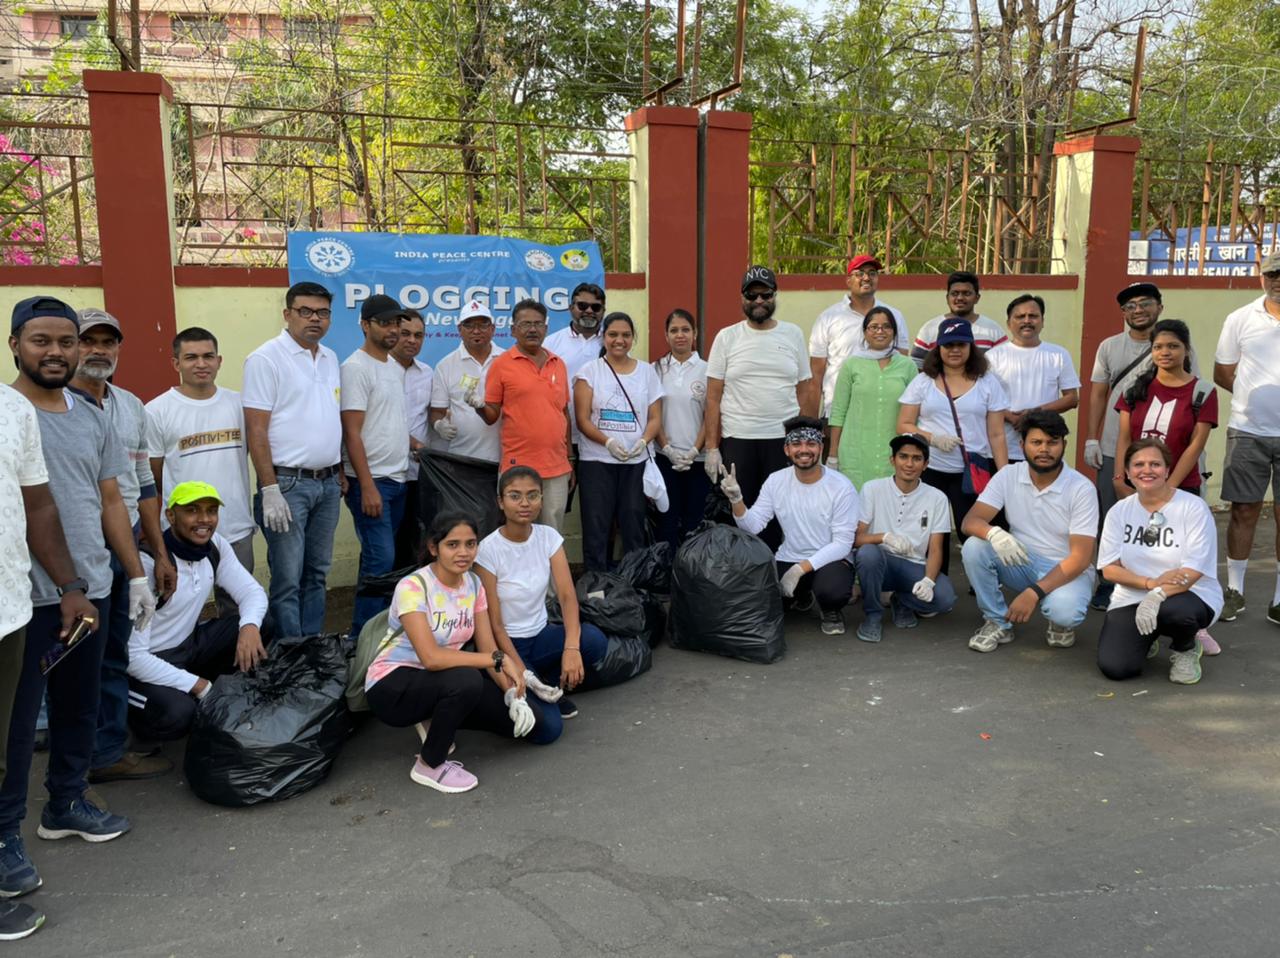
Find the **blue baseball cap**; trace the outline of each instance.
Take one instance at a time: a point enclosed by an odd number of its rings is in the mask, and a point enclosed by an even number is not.
[[[974,343],[974,337],[971,323],[967,320],[956,317],[948,317],[941,325],[936,344],[940,346],[955,343]]]
[[[75,310],[63,301],[50,296],[37,296],[25,299],[15,304],[12,314],[11,325],[11,333],[16,335],[24,324],[36,318],[50,316],[68,319],[79,329],[79,321]]]

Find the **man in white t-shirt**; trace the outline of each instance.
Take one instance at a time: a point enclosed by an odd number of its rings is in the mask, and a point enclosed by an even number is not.
[[[1075,628],[1085,619],[1093,587],[1092,558],[1098,531],[1098,506],[1093,486],[1085,477],[1063,463],[1068,429],[1060,414],[1035,410],[1024,417],[1019,428],[1026,459],[997,471],[962,523],[962,531],[969,536],[962,549],[964,567],[985,622],[969,640],[970,649],[988,653],[1013,640],[1013,623],[1028,622],[1038,606],[1048,622],[1047,645],[1063,649],[1075,643]],[[1008,531],[990,523],[1003,508],[1008,524]],[[1007,604],[1002,586],[1017,594]]]
[[[483,396],[487,374],[495,356],[493,345],[495,326],[489,305],[474,299],[464,307],[458,318],[460,345],[437,364],[433,381],[429,416],[431,427],[441,442],[440,448],[452,454],[495,463],[501,459],[501,422],[489,424],[475,414],[469,397]]]
[[[185,481],[206,481],[219,489],[224,501],[220,518],[220,534],[228,540],[242,566],[252,573],[254,565],[253,536],[255,526],[252,514],[243,410],[239,393],[216,385],[222,361],[215,335],[202,327],[190,327],[179,332],[173,341],[173,364],[180,383],[146,404],[149,421],[148,450],[153,474],[166,502],[175,487]]]
[[[720,331],[713,343],[708,360],[704,422],[705,434],[705,471],[713,483],[718,482],[730,466],[735,467],[736,480],[745,496],[755,499],[768,476],[788,465],[783,446],[783,422],[800,414],[811,372],[802,331],[793,324],[775,320],[777,281],[772,269],[757,265],[749,267],[741,283],[743,321]],[[776,551],[782,534],[772,522],[760,537]]]
[[[776,517],[784,537],[775,552],[782,594],[801,610],[810,609],[816,600],[821,613],[822,633],[834,636],[845,632],[843,609],[849,603],[855,574],[850,559],[860,507],[858,493],[846,476],[821,464],[823,441],[821,420],[798,415],[785,422],[784,454],[792,465],[768,476],[750,510],[745,504],[743,493],[732,466],[721,480],[721,487],[732,506],[735,522],[740,528],[757,535]]]
[[[275,636],[310,636],[323,632],[327,576],[345,481],[341,464],[342,427],[339,412],[340,374],[336,353],[319,342],[331,327],[331,293],[317,283],[303,282],[290,287],[285,296],[284,327],[280,335],[259,347],[245,361],[241,399],[249,451],[259,487],[255,500],[255,516],[266,537],[270,573],[268,631]]]
[[[879,279],[883,267],[875,257],[868,254],[860,254],[849,261],[846,271],[849,294],[819,314],[811,331],[808,344],[811,374],[808,410],[824,417],[829,415],[837,378],[843,362],[851,356],[868,354],[868,347],[861,328],[866,314],[874,306],[886,307],[892,313],[896,327],[894,347],[906,354],[910,341],[905,319],[901,311],[877,299]]]
[[[414,309],[405,309],[405,319],[401,322],[398,339],[390,354],[404,371],[404,392],[410,449],[406,474],[406,487],[402,519],[396,531],[396,549],[393,569],[418,564],[422,528],[431,518],[419,515],[419,457],[429,446],[429,407],[434,384],[434,374],[431,366],[417,358],[425,341],[425,325],[421,313]]]
[[[866,483],[860,493],[861,510],[855,538],[857,574],[863,597],[864,620],[857,630],[858,639],[876,643],[882,638],[883,592],[892,592],[891,609],[896,628],[915,628],[920,615],[931,616],[952,611],[957,597],[948,576],[941,572],[944,548],[952,526],[950,505],[944,493],[920,480],[931,456],[928,440],[915,433],[896,435],[889,443],[894,476],[874,479]]]
[[[1024,294],[1012,299],[1006,310],[1009,339],[986,352],[988,365],[1001,381],[1009,397],[1011,408],[1004,413],[1007,451],[1011,462],[1024,459],[1016,427],[1026,413],[1036,409],[1064,413],[1078,405],[1080,382],[1071,357],[1065,348],[1041,340],[1040,335],[1044,325],[1045,305],[1043,298],[1033,294]]]
[[[1227,316],[1216,350],[1214,383],[1232,393],[1222,492],[1223,498],[1232,504],[1227,533],[1228,579],[1221,619],[1231,621],[1244,611],[1244,578],[1256,528],[1268,487],[1280,499],[1280,246],[1275,247],[1260,263],[1260,280],[1264,295]],[[1280,626],[1280,572],[1267,613],[1268,621]],[[1276,527],[1280,531],[1280,510],[1275,510]],[[1276,553],[1280,556],[1280,534]]]
[[[976,306],[981,297],[979,280],[976,274],[968,271],[953,271],[947,278],[946,293],[947,313],[932,318],[920,328],[910,353],[918,368],[922,368],[925,357],[937,343],[938,333],[944,321],[956,318],[963,319],[973,326],[974,348],[988,351],[1005,340],[1005,332],[995,320],[975,312]]]
[[[375,293],[362,303],[360,323],[365,342],[341,364],[341,418],[343,434],[343,466],[347,481],[345,497],[361,547],[359,570],[361,578],[386,574],[394,569],[396,531],[403,516],[409,450],[408,418],[405,410],[404,368],[389,354],[398,341],[400,324],[408,315],[392,297]],[[381,597],[364,597],[357,589],[350,635],[356,637],[366,621],[386,606]]]

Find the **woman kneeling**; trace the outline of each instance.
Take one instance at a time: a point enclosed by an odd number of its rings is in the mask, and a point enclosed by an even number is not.
[[[438,515],[427,535],[426,546],[433,560],[397,584],[389,614],[389,634],[367,672],[366,695],[371,711],[387,724],[398,727],[425,724],[425,738],[411,773],[412,781],[449,793],[469,791],[479,783],[459,762],[447,760],[458,728],[487,730],[503,736],[526,737],[532,742],[547,745],[559,737],[563,726],[558,710],[527,696],[523,665],[497,649],[490,623],[486,591],[472,568],[479,545],[476,522],[460,513]],[[470,641],[476,651],[463,650]]]
[[[1222,610],[1223,593],[1217,578],[1217,535],[1212,513],[1202,498],[1173,487],[1169,481],[1173,458],[1169,448],[1158,439],[1146,438],[1133,442],[1125,452],[1124,469],[1137,494],[1121,500],[1106,515],[1097,559],[1104,579],[1116,585],[1098,643],[1098,666],[1106,677],[1119,680],[1139,676],[1145,659],[1157,654],[1160,634],[1171,638],[1171,682],[1194,685],[1201,678],[1199,630],[1207,628]]]

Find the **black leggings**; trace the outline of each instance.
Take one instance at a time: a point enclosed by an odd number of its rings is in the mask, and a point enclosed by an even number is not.
[[[1182,652],[1192,649],[1197,631],[1208,627],[1213,617],[1213,612],[1205,602],[1193,593],[1185,592],[1166,599],[1159,608],[1155,633],[1144,636],[1139,633],[1135,621],[1138,605],[1132,605],[1108,610],[1099,638],[1097,660],[1099,669],[1108,679],[1121,680],[1132,678],[1141,674],[1152,642],[1162,635],[1170,637],[1172,650]]]
[[[407,727],[431,719],[428,734],[419,753],[423,762],[434,769],[444,761],[459,728],[483,730],[508,738],[513,737],[513,727],[501,689],[478,669],[461,667],[434,671],[402,665],[386,675],[365,692],[371,710],[380,720],[394,727]],[[527,698],[537,721],[526,739],[537,744],[549,744],[559,737],[563,725],[557,706],[547,706],[530,693]]]
[[[821,611],[826,612],[839,611],[849,604],[855,577],[854,566],[844,560],[837,560],[801,577],[795,589],[794,598],[799,599],[808,593],[812,593]],[[780,578],[794,563],[779,561],[775,564]]]
[[[725,436],[719,446],[725,470],[733,466],[747,508],[754,504],[765,481],[773,473],[790,465],[783,448],[783,439],[742,439]],[[783,536],[778,520],[774,517],[758,535],[775,553],[781,544]]]
[[[943,492],[951,506],[953,525],[960,542],[966,538],[959,531],[965,517],[976,501],[978,496],[963,492],[964,473],[950,473],[926,468],[921,476],[923,482]],[[949,570],[951,551],[951,534],[945,534],[943,541],[941,573],[946,574]]]

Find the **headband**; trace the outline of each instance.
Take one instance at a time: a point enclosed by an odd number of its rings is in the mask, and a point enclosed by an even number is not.
[[[792,430],[786,434],[785,441],[786,444],[797,444],[805,442],[813,442],[818,444],[822,443],[823,439],[821,430],[811,427],[801,427]]]

